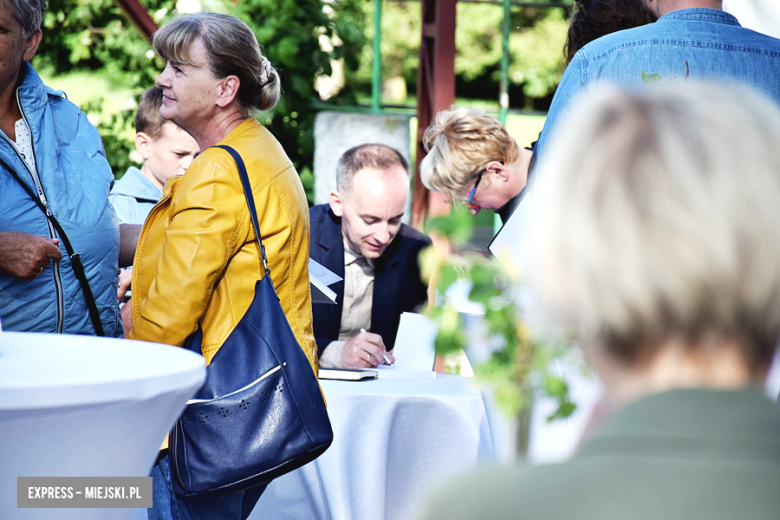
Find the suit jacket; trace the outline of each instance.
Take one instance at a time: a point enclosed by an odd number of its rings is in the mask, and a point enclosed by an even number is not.
[[[780,407],[758,392],[681,389],[650,396],[628,405],[609,419],[570,461],[559,464],[482,469],[441,488],[422,517],[426,520],[492,519],[643,520],[732,519],[770,520],[780,517],[780,435]]]
[[[398,234],[380,257],[374,261],[375,273],[371,320],[371,332],[381,335],[388,351],[393,348],[401,313],[415,310],[427,300],[427,286],[421,277],[418,261],[419,252],[431,243],[428,237],[403,223]],[[341,219],[332,212],[328,204],[310,207],[311,235],[311,258],[343,278],[345,273],[343,240],[341,229]],[[343,306],[344,284],[343,280],[331,286],[337,295],[336,304],[313,304],[314,332],[319,356],[330,342],[338,339]]]

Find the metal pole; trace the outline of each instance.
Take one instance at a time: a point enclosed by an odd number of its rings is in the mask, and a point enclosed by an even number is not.
[[[509,107],[508,81],[509,67],[509,40],[511,21],[511,0],[503,0],[504,18],[502,28],[502,54],[500,64],[500,97],[499,102],[500,106],[499,119],[502,124],[506,125],[506,119]]]
[[[454,68],[455,52],[456,0],[421,0],[422,18],[422,28],[417,89],[417,115],[418,119],[417,148],[413,194],[413,202],[412,225],[418,229],[422,229],[427,214],[434,215],[449,213],[450,205],[444,202],[444,196],[427,190],[419,178],[420,163],[425,155],[422,139],[424,132],[437,112],[452,106],[455,96],[455,75]]]
[[[500,90],[499,103],[500,107],[499,116],[499,121],[506,126],[509,103],[508,85],[509,63],[509,39],[511,23],[511,0],[503,0],[504,18],[502,28],[502,53],[500,65]],[[494,232],[497,233],[500,229],[502,224],[499,215],[495,213],[494,218]]]
[[[373,59],[372,64],[372,113],[379,114],[381,111],[381,83],[382,79],[381,68],[382,64],[381,45],[381,29],[382,7],[382,0],[375,0],[374,3],[375,8],[374,17]]]

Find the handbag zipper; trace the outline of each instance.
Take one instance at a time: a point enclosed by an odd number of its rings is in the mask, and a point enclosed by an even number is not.
[[[276,366],[264,374],[259,378],[251,383],[239,389],[222,396],[217,397],[212,399],[191,399],[187,401],[186,405],[208,402],[213,401],[218,399],[222,399],[241,392],[253,386],[277,372],[281,369],[281,364]]]
[[[55,239],[60,239],[48,217],[52,215],[39,177],[37,173],[37,161],[35,151],[34,139],[32,137],[32,129],[27,118],[20,99],[20,89],[16,88],[16,101],[25,124],[30,132],[31,140],[31,147],[33,151],[33,160],[36,164],[36,172],[32,171],[20,154],[14,143],[3,134],[3,138],[7,141],[27,170],[33,181],[40,201],[46,209],[46,220],[49,231],[50,238]],[[64,327],[64,301],[60,267],[60,262],[52,260],[57,306],[57,317],[56,332],[62,334]]]

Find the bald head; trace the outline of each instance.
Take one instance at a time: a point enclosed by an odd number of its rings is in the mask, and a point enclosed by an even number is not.
[[[343,194],[347,194],[352,191],[353,180],[357,173],[365,169],[386,170],[400,168],[406,172],[408,185],[409,164],[400,152],[388,146],[380,144],[364,144],[352,148],[347,151],[339,158],[336,169],[337,177],[337,189]]]

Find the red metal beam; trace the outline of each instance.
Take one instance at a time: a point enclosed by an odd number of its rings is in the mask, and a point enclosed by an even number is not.
[[[455,74],[454,69],[455,45],[456,9],[457,0],[422,0],[422,37],[420,49],[420,60],[418,72],[417,101],[417,113],[418,123],[416,163],[413,193],[412,226],[422,229],[426,213],[439,214],[449,212],[449,205],[445,203],[442,195],[428,191],[420,180],[420,164],[425,154],[422,138],[425,131],[438,111],[452,107],[455,95]]]
[[[146,38],[150,40],[154,34],[160,27],[149,14],[145,7],[141,4],[139,0],[115,0],[115,3],[123,10],[134,25],[144,34]]]

